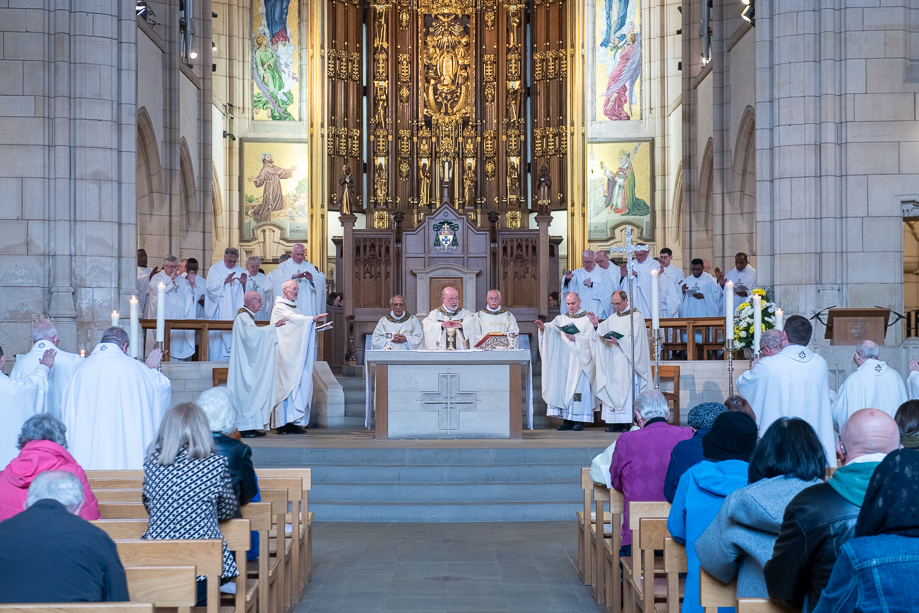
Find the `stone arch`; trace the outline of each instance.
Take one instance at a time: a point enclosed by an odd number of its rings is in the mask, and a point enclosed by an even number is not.
[[[193,159],[190,153],[186,139],[182,137],[179,144],[179,161],[180,165],[179,172],[180,179],[179,183],[180,203],[181,209],[179,213],[184,222],[183,227],[186,232],[200,231],[202,221],[197,201],[197,193]]]
[[[755,115],[753,106],[746,106],[739,125],[734,151],[732,171],[731,192],[728,199],[730,206],[726,213],[725,226],[726,248],[725,256],[729,261],[732,254],[741,251],[749,253],[752,261],[755,253],[756,189]]]
[[[681,160],[676,171],[676,177],[673,186],[673,197],[668,217],[667,224],[670,234],[678,239],[682,236],[682,215],[683,193],[683,165]]]
[[[151,262],[164,256],[168,245],[168,212],[163,205],[165,198],[163,183],[164,174],[160,162],[158,142],[152,121],[145,107],[140,107],[136,112],[137,137],[136,156],[136,230],[137,247],[146,249]]]
[[[215,165],[212,168],[212,203],[213,225],[213,240],[214,244],[220,244],[224,239],[225,221],[223,217],[224,208],[221,188],[219,182],[219,176]]]
[[[696,204],[689,213],[692,217],[690,229],[692,236],[691,242],[693,253],[687,255],[688,258],[713,258],[713,216],[712,212],[713,196],[713,138],[708,138],[699,166],[698,191],[694,200]]]

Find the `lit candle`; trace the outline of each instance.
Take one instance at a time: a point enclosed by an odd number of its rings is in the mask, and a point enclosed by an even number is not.
[[[129,340],[129,353],[130,357],[137,358],[139,357],[139,325],[138,302],[137,298],[132,295],[130,302],[130,317]]]
[[[726,340],[731,340],[735,338],[734,329],[734,285],[732,281],[727,281],[724,288],[725,302],[726,326]]]
[[[779,330],[783,330],[784,326],[784,311],[780,308],[776,308],[775,315],[775,329]]]
[[[660,327],[660,304],[659,281],[659,270],[652,270],[651,274],[652,315],[652,329],[657,331]]]
[[[81,349],[80,352],[80,356],[81,358],[85,358],[85,349]]]
[[[156,329],[156,342],[160,343],[164,342],[165,318],[165,286],[163,283],[159,283],[157,287]]]
[[[753,295],[752,300],[752,304],[754,312],[753,337],[753,349],[755,354],[759,354],[760,348],[760,342],[762,322],[761,301],[761,297],[758,295]]]
[[[117,327],[119,326],[120,318],[119,314],[116,309],[112,312],[111,319],[111,327]]]

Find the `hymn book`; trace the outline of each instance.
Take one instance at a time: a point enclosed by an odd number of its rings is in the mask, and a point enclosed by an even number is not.
[[[568,323],[564,326],[559,327],[560,331],[566,334],[576,335],[580,333],[580,330],[573,324]]]

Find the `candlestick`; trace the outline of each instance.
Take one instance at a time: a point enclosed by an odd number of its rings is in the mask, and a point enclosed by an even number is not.
[[[111,319],[111,327],[117,327],[119,326],[120,318],[119,314],[116,309],[112,312]]]
[[[138,327],[139,323],[138,306],[138,301],[136,297],[132,295],[130,302],[130,317],[129,340],[129,356],[137,359],[139,355],[139,334]]]
[[[660,353],[662,337],[662,331],[659,329],[653,329],[652,332],[654,342],[655,358],[654,385],[654,390],[660,390],[660,378],[659,374],[660,364]]]
[[[761,301],[761,297],[758,295],[753,295],[752,300],[752,304],[754,312],[753,337],[753,346],[754,354],[757,358],[760,352],[760,342],[762,322]]]
[[[659,270],[652,270],[651,274],[652,315],[652,330],[658,330],[660,327],[660,304],[659,281]]]
[[[784,311],[780,308],[776,308],[775,315],[775,329],[780,330],[784,330]]]
[[[732,281],[728,281],[725,285],[725,291],[724,289],[725,299],[726,329],[726,340],[731,340],[735,338],[734,329],[734,285]]]
[[[156,342],[160,343],[164,342],[165,318],[165,286],[163,283],[159,283],[157,287],[156,327]]]
[[[728,370],[729,392],[729,397],[734,395],[734,380],[733,375],[734,369],[733,365],[734,339],[728,339],[726,343],[728,359]]]

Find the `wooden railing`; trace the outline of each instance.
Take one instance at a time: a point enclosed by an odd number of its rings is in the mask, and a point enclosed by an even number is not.
[[[727,354],[724,348],[725,334],[725,319],[718,317],[707,318],[683,318],[661,319],[660,324],[663,337],[661,356],[661,361],[686,360],[727,360]],[[645,322],[648,329],[649,341],[651,338],[651,320],[646,318]],[[654,354],[653,341],[650,341],[650,355],[653,362]]]
[[[208,331],[231,331],[233,326],[233,320],[201,320],[179,319],[165,319],[165,332],[163,352],[163,361],[169,361],[171,353],[170,351],[171,331],[196,331],[197,349],[195,356],[196,361],[208,361]],[[139,319],[143,335],[149,330],[156,331],[156,319]],[[268,321],[255,321],[256,325],[262,326],[269,325]]]

